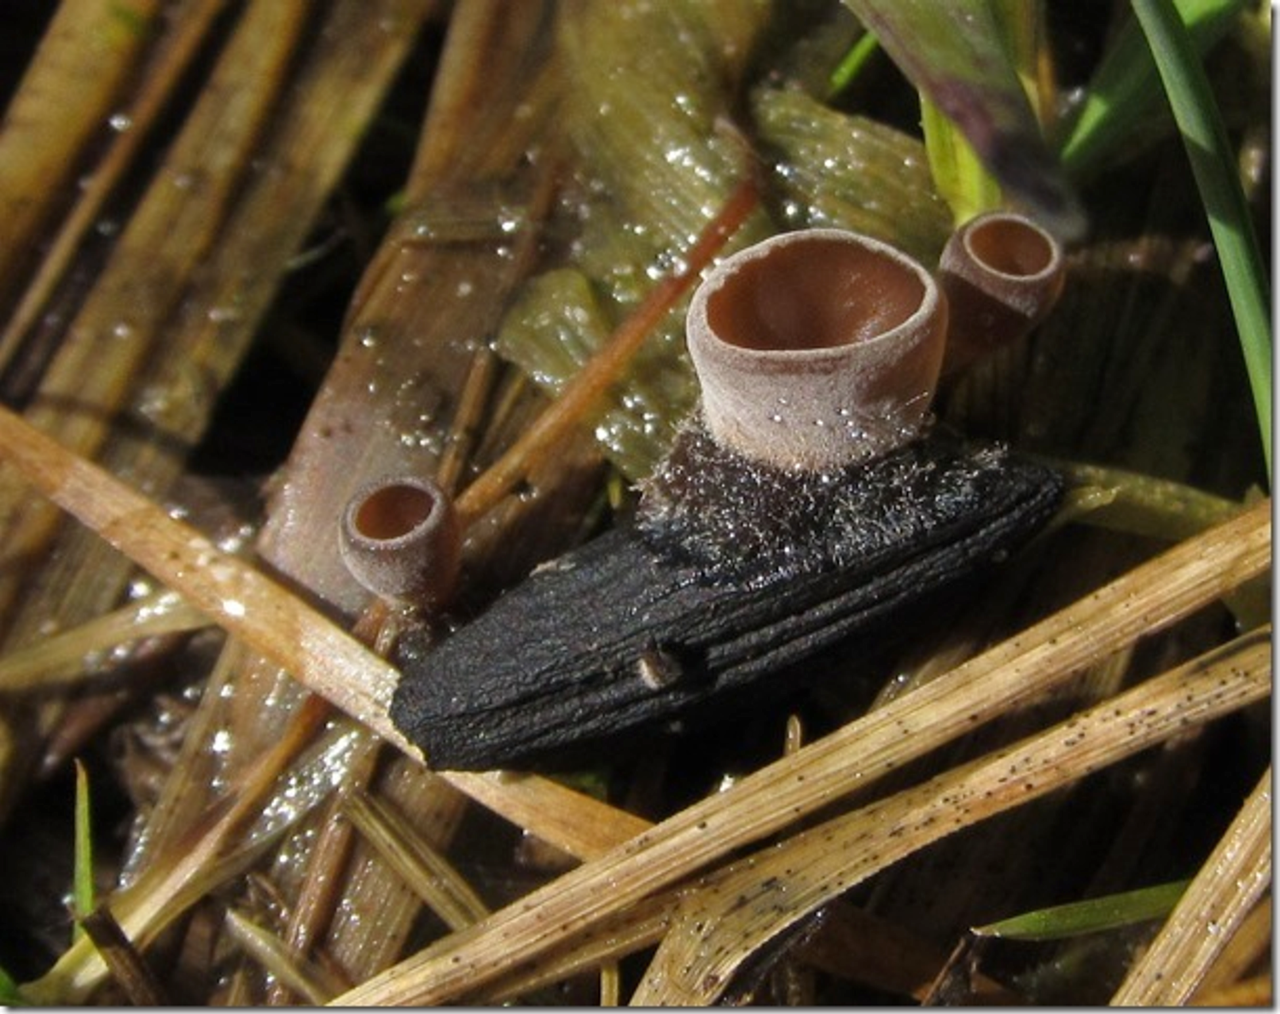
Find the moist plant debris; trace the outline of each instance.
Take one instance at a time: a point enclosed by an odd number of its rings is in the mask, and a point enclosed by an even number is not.
[[[0,881],[0,999],[7,1005],[762,1004],[1268,1005],[1272,1004],[1269,389],[1272,206],[1271,9],[1252,0],[984,4],[875,0],[119,0],[8,4],[0,46]],[[947,237],[987,212],[1020,214],[1061,242],[1066,277],[1051,313],[973,358],[945,360],[924,421],[894,450],[808,472],[766,466],[715,443],[684,337],[697,282],[737,253],[790,231],[841,229],[901,251],[941,284]],[[457,507],[456,565],[425,597],[378,599],[343,564],[339,526],[355,494],[418,475]],[[1101,899],[1109,917],[1088,932],[974,942],[974,928],[1019,924]],[[1154,884],[1187,885],[1160,913],[1124,904]],[[1197,145],[1189,110],[1213,128],[1213,145]]]

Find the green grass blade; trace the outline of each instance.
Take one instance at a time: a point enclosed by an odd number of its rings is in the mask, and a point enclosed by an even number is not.
[[[75,764],[76,779],[74,815],[74,855],[72,900],[73,910],[77,918],[93,911],[95,904],[95,893],[93,879],[93,856],[90,814],[90,795],[87,774],[82,764],[77,760]],[[77,920],[72,937],[77,938],[84,932]]]
[[[6,1007],[23,1006],[31,1006],[30,1001],[22,995],[17,984],[4,968],[0,968],[0,1004]]]
[[[827,101],[833,100],[852,84],[879,46],[875,35],[870,32],[865,32],[857,40],[829,77],[827,93]]]
[[[1142,137],[1148,128],[1153,110],[1161,94],[1158,72],[1139,25],[1130,20],[1120,31],[1093,77],[1069,131],[1061,143],[1059,152],[1063,165],[1071,176],[1077,179],[1087,178],[1117,154],[1132,150],[1135,136]],[[1178,11],[1198,53],[1203,54],[1221,39],[1245,5],[1246,0],[1175,0]]]
[[[953,122],[922,94],[921,96],[922,130],[931,173],[938,192],[951,209],[956,223],[960,224],[981,213],[1001,206],[1002,193],[998,182],[985,168],[973,148]]]
[[[977,936],[1034,941],[1054,940],[1107,930],[1168,915],[1190,882],[1185,880],[1083,901],[1045,908],[975,928],[971,931]]]
[[[1271,401],[1272,358],[1268,279],[1247,204],[1235,166],[1234,156],[1205,72],[1190,37],[1172,0],[1132,0],[1133,9],[1150,47],[1193,170],[1221,264],[1240,339],[1262,441],[1267,477],[1270,482],[1272,410]]]

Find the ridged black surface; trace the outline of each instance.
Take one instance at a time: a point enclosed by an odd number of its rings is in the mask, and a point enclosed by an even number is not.
[[[392,719],[439,770],[529,766],[541,757],[609,738],[648,724],[701,716],[724,700],[771,692],[768,676],[841,641],[875,636],[905,610],[1019,547],[1048,520],[1061,499],[1062,482],[1053,471],[993,448],[973,449],[939,440],[919,441],[885,458],[826,477],[765,473],[735,460],[716,461],[719,452],[694,430],[651,484],[639,524],[611,531],[532,575],[472,622],[429,650],[408,638],[398,660],[404,675],[392,705]],[[640,659],[652,661],[648,680],[640,677]],[[656,687],[654,671],[675,681]]]

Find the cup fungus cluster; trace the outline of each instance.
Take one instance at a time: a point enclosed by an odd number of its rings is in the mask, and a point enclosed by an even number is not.
[[[693,298],[687,321],[688,348],[701,385],[703,420],[711,435],[722,446],[775,467],[817,470],[873,458],[919,436],[944,364],[950,371],[1024,334],[1044,317],[1062,289],[1064,256],[1053,238],[1025,217],[1001,211],[976,218],[955,232],[943,253],[937,280],[913,259],[883,242],[840,230],[814,229],[776,235],[725,260],[708,276]]]
[[[1063,255],[1051,237],[1025,218],[1004,213],[981,217],[955,233],[935,275],[883,242],[837,230],[817,229],[779,235],[723,260],[693,296],[687,322],[688,347],[702,390],[701,407],[643,489],[635,523],[619,525],[533,575],[443,640],[410,627],[395,654],[402,675],[389,709],[393,723],[436,767],[477,769],[537,763],[643,728],[699,719],[793,687],[818,653],[859,636],[882,637],[889,621],[1015,550],[1050,518],[1062,496],[1062,477],[1001,447],[972,446],[929,429],[929,411],[940,375],[1024,334],[1042,318],[1062,290]],[[459,530],[443,492],[425,480],[396,478],[367,488],[353,499],[341,523],[342,555],[359,581],[382,598],[430,610],[447,603],[458,573]]]

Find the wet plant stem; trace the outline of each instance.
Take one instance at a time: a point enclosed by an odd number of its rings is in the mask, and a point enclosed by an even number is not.
[[[1244,192],[1235,169],[1235,159],[1208,78],[1186,28],[1172,0],[1133,0],[1132,7],[1150,46],[1199,189],[1228,290],[1254,400],[1269,482],[1271,474],[1271,396],[1272,358],[1269,301],[1266,272]]]
[[[651,290],[638,308],[618,327],[602,350],[569,382],[552,406],[485,472],[461,493],[455,506],[464,526],[484,515],[527,474],[531,462],[546,451],[581,421],[625,368],[660,321],[697,280],[701,272],[756,207],[759,195],[756,180],[750,177],[738,185],[715,218],[709,222],[685,257],[686,268],[666,277]]]

